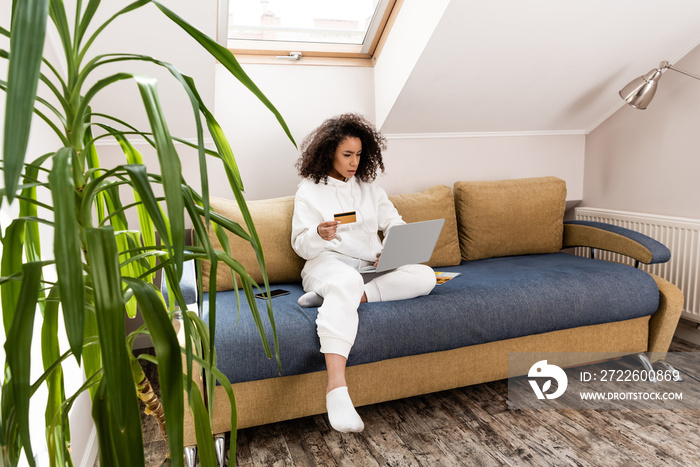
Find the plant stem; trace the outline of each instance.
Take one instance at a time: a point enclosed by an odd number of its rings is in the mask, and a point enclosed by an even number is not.
[[[146,406],[144,413],[154,417],[158,424],[161,433],[167,445],[168,441],[165,422],[165,414],[161,403],[141,365],[136,358],[132,357],[132,372],[136,386],[138,398],[143,401]]]

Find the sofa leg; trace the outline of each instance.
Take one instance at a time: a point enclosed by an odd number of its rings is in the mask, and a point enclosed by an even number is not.
[[[196,456],[197,454],[197,449],[196,445],[192,446],[187,446],[184,448],[185,462],[185,467],[195,467]]]
[[[225,445],[225,434],[219,434],[215,436],[215,448],[217,460],[218,467],[224,467]]]
[[[646,370],[647,370],[649,376],[648,380],[653,383],[657,383],[658,381],[655,375],[655,371],[651,362],[648,357],[645,353],[640,353],[636,355]]]

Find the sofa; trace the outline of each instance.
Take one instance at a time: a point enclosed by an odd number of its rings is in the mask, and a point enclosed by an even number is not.
[[[508,352],[565,352],[577,355],[593,352],[643,353],[667,351],[682,311],[683,297],[677,286],[637,268],[573,254],[573,246],[614,251],[648,264],[668,261],[670,254],[666,246],[637,232],[601,223],[565,221],[566,183],[555,176],[510,180],[456,182],[453,187],[436,186],[419,193],[389,196],[406,222],[445,218],[445,224],[429,264],[437,271],[461,273],[458,277],[437,286],[429,295],[405,301],[361,304],[357,339],[348,360],[347,375],[351,398],[359,406],[508,378]],[[315,325],[317,309],[299,307],[296,300],[301,296],[300,273],[304,263],[290,248],[293,196],[247,202],[263,247],[271,289],[284,289],[291,293],[271,299],[282,364],[265,356],[260,336],[242,292],[236,290],[231,270],[220,264],[216,272],[216,346],[219,368],[233,384],[238,416],[238,429],[324,413],[326,376]],[[213,434],[230,432],[229,401],[221,386],[216,386],[213,401]],[[256,257],[244,241],[232,235],[229,239],[233,256],[243,263],[252,277],[263,283]],[[181,286],[200,298],[197,311],[208,321],[209,289],[209,265],[203,262],[197,270],[205,289],[193,292],[194,280]],[[242,218],[235,201],[212,198],[211,209],[240,223]],[[186,444],[195,444],[194,430],[186,428]],[[271,327],[263,315],[263,325],[272,343]],[[211,242],[220,246],[212,233]]]

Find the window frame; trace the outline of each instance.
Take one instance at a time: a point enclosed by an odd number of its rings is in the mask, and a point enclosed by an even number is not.
[[[366,44],[349,44],[281,41],[235,40],[228,40],[228,0],[219,0],[219,12],[217,38],[219,43],[228,48],[241,63],[258,63],[324,65],[373,66],[377,59],[388,34],[404,0],[380,0],[379,8],[382,15],[374,18],[368,28],[367,36],[371,38]],[[303,55],[300,60],[285,60],[277,57],[289,57],[292,52],[299,52]]]

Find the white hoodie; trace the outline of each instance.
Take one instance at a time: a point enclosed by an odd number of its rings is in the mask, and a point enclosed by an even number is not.
[[[377,232],[382,231],[385,237],[390,228],[396,225],[405,223],[383,190],[373,183],[364,183],[352,177],[345,182],[329,177],[327,184],[306,179],[300,183],[295,197],[294,212],[292,224],[292,247],[298,255],[306,260],[313,259],[326,250],[373,262],[382,251],[382,245]],[[353,223],[339,225],[336,238],[330,241],[323,240],[318,234],[317,227],[322,222],[334,220],[334,214],[355,211],[357,220]]]

